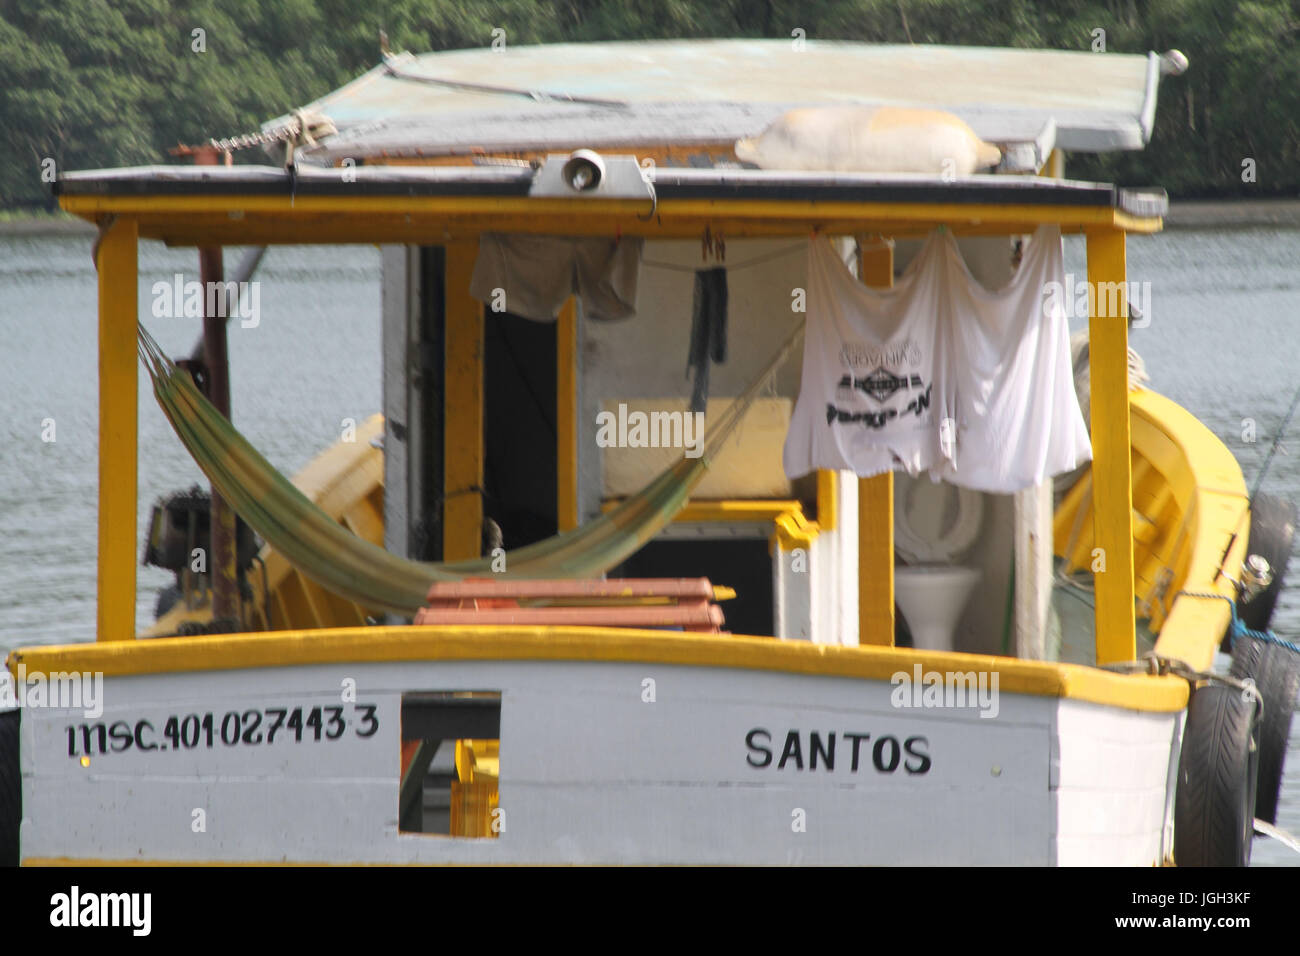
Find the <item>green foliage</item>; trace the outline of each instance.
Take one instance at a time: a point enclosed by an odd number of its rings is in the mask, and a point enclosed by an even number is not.
[[[503,28],[509,44],[732,36],[786,38],[798,27],[810,38],[889,43],[928,43],[1090,50],[1095,28],[1105,29],[1108,52],[1183,49],[1193,66],[1185,77],[1165,80],[1153,143],[1144,153],[1071,157],[1070,175],[1134,184],[1161,184],[1177,195],[1274,195],[1294,193],[1300,185],[1300,99],[1299,0],[816,0],[789,3],[776,0],[375,0],[357,5],[351,0],[0,0],[0,208],[49,202],[40,163],[51,158],[60,170],[163,162],[170,146],[255,130],[261,122],[318,98],[378,63],[378,31],[386,30],[393,48],[419,52],[484,46]],[[1254,160],[1257,182],[1242,182],[1245,159]],[[195,51],[195,29],[204,30],[205,51]]]

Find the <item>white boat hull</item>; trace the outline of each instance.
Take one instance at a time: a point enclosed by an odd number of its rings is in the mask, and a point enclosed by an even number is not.
[[[23,821],[20,848],[25,862],[98,861],[415,863],[1058,864],[1160,864],[1171,852],[1172,784],[1183,713],[1141,712],[1062,697],[1002,692],[993,717],[976,707],[898,708],[899,689],[884,680],[704,666],[550,660],[441,660],[347,663],[107,677],[102,715],[92,720],[75,711],[27,707],[22,718]],[[500,690],[500,832],[495,839],[398,833],[400,714],[403,693]],[[274,743],[254,742],[252,711],[266,730],[276,710],[309,712],[322,707],[324,728],[278,729]],[[213,714],[211,746],[202,723]],[[182,732],[163,732],[173,716]]]

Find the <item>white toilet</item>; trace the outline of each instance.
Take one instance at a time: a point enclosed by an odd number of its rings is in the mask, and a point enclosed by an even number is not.
[[[906,563],[895,566],[895,596],[917,649],[953,650],[955,626],[980,577],[980,569],[958,565],[958,560],[973,546],[979,534],[984,505],[981,493],[924,478],[912,478],[905,474],[896,474],[894,499],[895,549]]]

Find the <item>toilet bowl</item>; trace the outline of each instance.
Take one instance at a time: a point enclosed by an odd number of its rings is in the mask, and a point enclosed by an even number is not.
[[[979,570],[971,566],[937,565],[912,565],[897,567],[895,574],[895,599],[909,627],[915,649],[952,650],[956,624],[980,577]]]
[[[895,568],[895,597],[912,636],[914,648],[952,651],[956,625],[980,577],[979,569],[958,564],[957,560],[973,546],[979,534],[984,504],[980,493],[948,484],[898,475],[895,482],[895,543],[898,556],[907,562]]]

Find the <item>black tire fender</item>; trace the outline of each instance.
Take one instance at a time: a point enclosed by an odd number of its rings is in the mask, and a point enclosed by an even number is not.
[[[19,831],[22,817],[21,802],[21,770],[19,760],[19,724],[21,711],[15,710],[0,712],[0,867],[13,867],[19,864]]]
[[[1277,806],[1283,783],[1283,777],[1293,713],[1300,688],[1300,655],[1283,646],[1243,635],[1236,640],[1230,673],[1235,678],[1253,680],[1263,701],[1263,718],[1259,736],[1259,765],[1255,816],[1269,823],[1276,823]]]
[[[1258,764],[1259,707],[1256,698],[1235,687],[1214,683],[1196,687],[1189,702],[1179,762],[1175,799],[1174,862],[1180,866],[1248,866],[1250,861]]]

